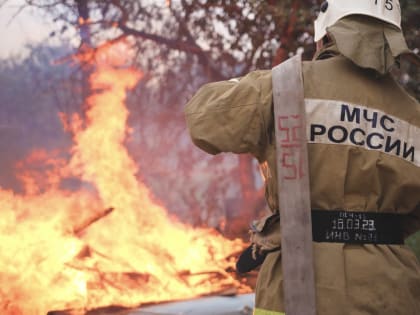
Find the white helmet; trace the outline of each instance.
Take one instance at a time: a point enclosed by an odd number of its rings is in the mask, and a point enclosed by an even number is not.
[[[314,40],[316,42],[324,37],[327,32],[327,28],[345,16],[356,14],[361,15],[365,15],[373,17],[391,24],[395,26],[399,29],[401,29],[401,12],[399,0],[327,0],[321,6],[321,11],[314,23],[314,27],[315,31]]]

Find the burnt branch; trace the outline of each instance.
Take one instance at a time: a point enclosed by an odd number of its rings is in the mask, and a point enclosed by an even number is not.
[[[115,208],[109,208],[105,210],[95,214],[95,215],[89,218],[77,226],[73,228],[73,233],[78,236],[83,233],[86,229],[96,222],[105,217],[109,215],[114,209]]]

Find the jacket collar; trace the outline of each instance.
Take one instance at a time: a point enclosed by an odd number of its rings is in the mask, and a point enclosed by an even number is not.
[[[362,68],[372,69],[380,75],[388,73],[393,65],[399,61],[400,56],[407,56],[418,65],[420,64],[420,58],[409,50],[402,33],[399,29],[376,19],[358,15],[354,15],[343,18],[327,29],[329,35],[332,39],[333,43],[323,48],[315,55],[314,59],[324,59],[333,56],[342,55],[358,66]]]

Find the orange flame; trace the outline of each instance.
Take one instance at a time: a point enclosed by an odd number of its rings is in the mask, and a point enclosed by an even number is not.
[[[69,128],[73,133],[74,144],[71,150],[72,156],[69,163],[57,158],[58,154],[50,158],[45,151],[37,150],[28,158],[28,162],[44,161],[48,167],[43,173],[25,169],[25,164],[19,163],[19,177],[24,184],[26,195],[19,195],[14,192],[0,189],[0,242],[2,249],[0,256],[0,313],[8,315],[44,314],[51,310],[70,309],[86,310],[106,305],[137,306],[143,303],[188,298],[222,290],[227,287],[236,287],[241,292],[249,292],[248,288],[233,278],[225,269],[234,263],[225,259],[228,255],[244,248],[240,240],[228,241],[211,230],[192,228],[169,216],[166,210],[153,200],[152,194],[145,185],[135,177],[139,170],[123,144],[128,133],[127,122],[129,113],[124,103],[127,91],[135,86],[142,76],[141,72],[125,67],[126,61],[121,56],[128,52],[127,48],[120,44],[115,47],[107,46],[96,55],[96,67],[90,78],[91,90],[95,92],[87,100],[84,120],[76,113],[71,118]],[[76,176],[85,182],[79,191],[70,191],[60,188],[61,180],[69,176]],[[96,216],[102,219],[87,227],[85,223]],[[113,212],[102,210],[110,207],[115,207]]]

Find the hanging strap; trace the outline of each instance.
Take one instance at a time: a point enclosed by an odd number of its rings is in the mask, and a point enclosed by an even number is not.
[[[285,309],[287,315],[316,315],[316,307],[313,253],[311,215],[309,179],[307,147],[303,82],[302,75],[301,56],[297,55],[272,69],[272,79],[275,122],[277,171],[281,237],[282,263]]]

